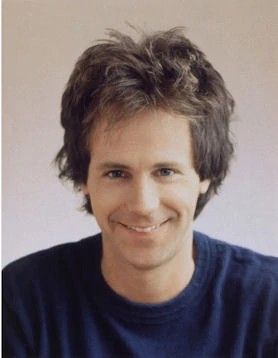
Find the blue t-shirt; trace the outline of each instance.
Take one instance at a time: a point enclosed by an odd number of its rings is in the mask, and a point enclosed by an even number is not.
[[[160,304],[140,304],[132,302],[116,294],[105,282],[100,269],[102,247],[100,234],[74,243],[65,244],[27,256],[7,266],[3,272],[3,317],[4,321],[3,357],[98,357],[172,357],[206,358],[213,357],[278,357],[278,259],[266,256],[210,238],[198,232],[194,232],[194,243],[197,254],[195,271],[189,284],[178,296],[171,300]]]

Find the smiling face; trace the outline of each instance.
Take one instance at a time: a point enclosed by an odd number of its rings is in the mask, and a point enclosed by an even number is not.
[[[90,148],[91,154],[87,183],[82,188],[83,192],[89,195],[94,215],[102,231],[103,249],[103,264],[108,263],[115,268],[130,265],[138,269],[151,269],[169,264],[177,265],[181,257],[192,256],[192,224],[196,203],[199,195],[207,190],[209,182],[205,181],[201,182],[193,166],[189,126],[186,118],[160,111],[148,111],[116,124],[108,129],[107,122],[103,119],[92,135]]]

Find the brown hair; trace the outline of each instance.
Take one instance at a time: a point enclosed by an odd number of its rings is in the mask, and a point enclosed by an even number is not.
[[[59,169],[59,178],[72,180],[75,188],[80,189],[80,184],[86,184],[90,159],[88,147],[88,137],[92,129],[105,113],[110,113],[111,122],[130,117],[139,111],[156,108],[189,117],[195,168],[201,180],[210,179],[211,183],[207,192],[199,196],[195,212],[195,219],[212,195],[216,193],[227,173],[233,152],[233,145],[230,138],[229,124],[234,107],[234,101],[227,89],[221,76],[206,59],[204,54],[183,35],[183,28],[175,28],[168,31],[158,32],[148,35],[144,34],[137,43],[130,37],[114,30],[109,30],[110,39],[103,41],[88,48],[78,60],[70,77],[62,97],[61,122],[64,129],[64,144],[54,159]],[[87,212],[92,213],[89,197],[85,196],[84,208]]]

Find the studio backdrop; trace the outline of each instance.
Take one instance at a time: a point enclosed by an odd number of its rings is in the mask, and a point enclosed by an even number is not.
[[[186,26],[188,37],[206,53],[209,60],[222,75],[237,104],[232,128],[236,149],[236,156],[232,163],[231,170],[218,196],[212,199],[195,223],[195,228],[219,239],[251,248],[266,254],[278,255],[277,233],[278,229],[278,172],[277,167],[278,145],[277,97],[278,89],[278,10],[277,0],[230,0],[174,0],[170,1],[152,0],[38,0],[34,1],[20,0],[4,0],[3,5],[3,214],[3,265],[23,255],[64,242],[78,240],[99,231],[92,217],[79,211],[82,199],[80,194],[74,193],[70,185],[62,185],[57,178],[57,172],[51,163],[62,144],[63,133],[59,121],[61,96],[70,73],[79,55],[97,39],[104,38],[106,28],[114,28],[136,37],[136,33],[127,23],[148,31],[164,30],[178,26]]]

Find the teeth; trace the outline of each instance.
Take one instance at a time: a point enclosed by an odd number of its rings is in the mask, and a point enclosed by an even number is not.
[[[155,226],[145,227],[140,227],[128,226],[128,230],[129,229],[139,232],[150,232],[158,228],[161,225],[153,225]]]

